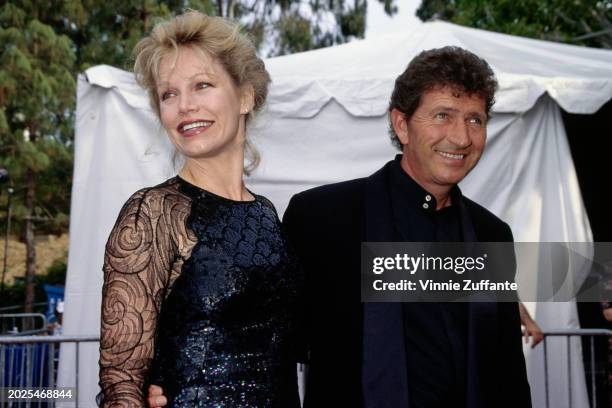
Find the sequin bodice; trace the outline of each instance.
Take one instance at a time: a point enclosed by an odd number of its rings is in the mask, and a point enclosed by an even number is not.
[[[295,366],[296,359],[292,351],[293,315],[296,296],[296,268],[287,252],[276,213],[271,203],[260,195],[250,202],[231,201],[200,189],[176,177],[161,185],[135,194],[120,214],[118,225],[127,217],[134,226],[123,232],[133,245],[121,241],[121,227],[115,227],[107,246],[101,351],[101,384],[104,404],[112,405],[114,387],[123,377],[110,375],[116,368],[138,365],[134,393],[150,383],[161,385],[172,407],[298,407]],[[155,271],[165,271],[165,276],[152,276],[145,266],[141,271],[119,271],[112,267],[116,246],[134,248],[135,240],[159,251],[141,262],[161,264]],[[118,303],[126,309],[136,301],[128,298],[136,289],[121,281],[125,296],[117,301],[117,274],[128,275],[138,274],[145,293],[135,293],[148,298],[150,306],[140,307],[142,319],[130,322],[115,316]],[[136,330],[137,337],[149,343],[144,351],[132,338],[121,343],[116,335],[136,325],[145,328],[144,318],[156,321],[148,330]],[[151,227],[150,237],[135,238],[136,226]],[[115,336],[107,336],[115,330]]]

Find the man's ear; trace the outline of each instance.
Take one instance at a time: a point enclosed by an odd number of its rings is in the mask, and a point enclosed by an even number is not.
[[[252,85],[248,84],[241,88],[240,111],[241,114],[245,115],[249,113],[253,110],[255,104],[254,97],[254,90]]]
[[[391,122],[392,126],[402,145],[408,144],[408,123],[404,113],[394,108],[392,109],[390,114]]]

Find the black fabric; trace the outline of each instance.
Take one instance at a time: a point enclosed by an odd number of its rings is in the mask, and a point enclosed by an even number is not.
[[[309,370],[305,399],[305,408],[334,407],[345,406],[353,408],[363,407],[362,368],[363,357],[376,351],[363,350],[363,325],[364,307],[360,300],[360,257],[361,241],[380,242],[393,241],[396,233],[388,181],[392,161],[370,177],[320,187],[297,194],[291,200],[283,218],[283,224],[304,268],[306,283],[304,355],[308,356]],[[531,407],[530,396],[522,350],[518,307],[516,303],[493,304],[473,303],[465,306],[467,323],[465,386],[466,407]],[[469,227],[461,232],[465,241],[512,241],[512,235],[508,226],[487,210],[462,196],[457,208],[462,225]]]
[[[160,185],[136,193],[124,207],[109,239],[104,268],[105,274],[101,352],[102,406],[144,406],[144,394],[149,383],[161,386],[168,401],[167,407],[232,407],[249,408],[262,407],[299,408],[296,377],[295,322],[299,276],[295,258],[288,252],[275,209],[267,199],[256,195],[254,201],[233,201],[208,192],[176,177]]]
[[[409,401],[411,407],[464,407],[466,403],[465,384],[467,325],[467,305],[462,303],[420,303],[410,302],[402,304],[404,341],[406,353],[406,365]],[[459,209],[457,204],[461,199],[461,193],[457,185],[452,189],[450,206],[438,210],[435,197],[415,182],[402,168],[400,162],[402,155],[398,155],[390,167],[390,193],[396,230],[396,241],[435,242],[459,242],[463,240]]]

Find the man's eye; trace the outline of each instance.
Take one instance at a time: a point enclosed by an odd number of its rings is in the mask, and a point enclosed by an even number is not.
[[[203,82],[198,82],[196,86],[197,89],[205,89],[209,87],[210,85],[209,83]]]
[[[472,117],[474,118],[470,118],[469,121],[470,124],[482,125],[483,123],[482,119],[481,119],[477,117]]]
[[[436,119],[441,119],[439,120],[446,119],[448,116],[448,114],[444,112],[438,112],[440,113],[436,113],[435,116]]]

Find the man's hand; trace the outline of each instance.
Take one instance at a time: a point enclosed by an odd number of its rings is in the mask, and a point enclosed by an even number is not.
[[[544,335],[542,331],[535,321],[531,317],[525,306],[521,303],[519,303],[519,308],[521,324],[524,326],[524,340],[527,345],[530,336],[532,340],[531,348],[533,348],[538,344],[544,339]]]
[[[542,341],[544,337],[543,333],[537,324],[532,321],[525,324],[524,333],[524,338],[526,345],[529,341],[530,336],[532,340],[531,348],[533,348]]]
[[[603,310],[604,319],[605,318],[608,322],[612,322],[612,307],[608,307]]]
[[[163,393],[162,388],[156,385],[150,385],[148,389],[148,396],[147,401],[150,408],[159,408],[163,407],[167,404],[167,400]]]

